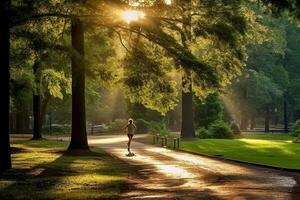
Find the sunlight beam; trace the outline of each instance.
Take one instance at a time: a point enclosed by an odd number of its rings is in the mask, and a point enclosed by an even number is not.
[[[126,10],[122,12],[121,15],[124,21],[126,21],[128,23],[135,21],[137,21],[144,18],[145,17],[145,13],[141,11],[131,10]]]

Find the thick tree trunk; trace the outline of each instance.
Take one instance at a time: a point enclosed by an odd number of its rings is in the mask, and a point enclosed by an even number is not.
[[[1,0],[0,3],[0,62],[0,71],[1,77],[0,92],[1,90],[0,107],[1,122],[0,131],[0,171],[4,171],[11,168],[10,142],[9,137],[9,94],[10,88],[9,84],[10,80],[10,74],[9,70],[10,68],[9,64],[10,38],[9,18],[10,0]]]
[[[266,107],[265,114],[265,131],[267,134],[270,130],[269,126],[270,122],[270,111],[269,107]]]
[[[89,149],[87,139],[86,127],[85,98],[85,67],[83,59],[84,53],[84,37],[83,26],[81,22],[77,19],[72,19],[71,33],[72,37],[72,46],[74,51],[72,54],[72,126],[71,141],[69,146],[69,150],[74,149]]]
[[[12,132],[14,132],[14,114],[12,111],[10,114],[9,124],[10,128],[10,132],[9,130],[10,134]]]
[[[186,71],[182,79],[182,115],[181,134],[181,138],[186,139],[194,138],[195,136],[193,110],[193,103],[192,84],[192,80],[191,75],[189,71]],[[188,45],[191,41],[192,39],[191,18],[191,0],[186,0],[181,2],[182,4],[183,11],[182,18],[184,22],[182,27],[183,31],[183,35],[181,35],[185,37],[181,37],[182,43],[185,48],[188,49]]]
[[[283,108],[284,106],[284,110],[283,113],[284,111],[283,116],[284,114],[283,118],[284,116],[284,130],[286,133],[290,130],[288,130],[288,126],[289,120],[288,119],[287,102],[286,97],[284,97],[284,101],[283,104],[284,102]]]
[[[31,139],[37,140],[42,138],[42,132],[41,115],[41,96],[39,95],[33,95],[33,138]]]
[[[184,77],[182,81],[182,87],[189,90],[185,92],[183,88],[182,93],[182,119],[181,134],[181,138],[186,139],[194,138],[195,136],[194,124],[193,111],[193,106],[192,91],[192,87],[191,80],[186,80],[190,78],[190,76],[186,77]],[[188,87],[187,85],[188,83]]]
[[[35,78],[36,88],[38,90],[34,92],[33,97],[33,121],[34,119],[33,126],[33,138],[31,139],[38,140],[42,138],[42,132],[41,113],[41,104],[40,85],[40,79],[39,64],[37,63],[35,63],[33,67],[34,74]]]

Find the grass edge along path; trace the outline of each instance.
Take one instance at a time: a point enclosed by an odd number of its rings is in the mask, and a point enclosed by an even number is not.
[[[12,143],[12,153],[13,169],[0,175],[0,200],[11,199],[118,199],[121,192],[127,188],[126,180],[129,168],[127,164],[109,155],[99,148],[93,148],[88,152],[78,152],[67,153],[65,150],[68,144],[67,142],[46,140],[36,141],[20,141]]]
[[[269,140],[265,135],[258,135],[257,137],[254,135],[249,136],[245,136],[244,138],[228,139],[197,139],[193,141],[182,141],[180,149],[189,152],[198,153],[206,155],[220,157],[226,159],[267,166],[286,169],[296,170],[300,170],[300,144],[293,143],[292,139],[279,137],[275,139],[271,136]]]
[[[190,141],[181,141],[179,151],[183,150],[184,152],[207,156],[211,156],[214,158],[241,162],[245,163],[277,168],[281,169],[296,170],[300,170],[300,144],[291,142],[296,138],[284,133],[278,133],[274,134],[268,133],[252,133],[250,134],[244,134],[233,139],[197,139]],[[135,141],[147,144],[153,144],[153,135],[149,134],[146,138],[138,138],[133,140]],[[173,144],[169,143],[168,147],[173,150]],[[178,137],[179,133],[171,135]],[[156,146],[161,146],[159,142]]]

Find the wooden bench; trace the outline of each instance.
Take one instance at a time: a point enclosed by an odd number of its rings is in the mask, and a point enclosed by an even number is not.
[[[162,147],[167,147],[168,145],[168,141],[173,142],[173,148],[179,148],[180,146],[180,138],[178,137],[168,137],[164,135],[155,134],[153,135],[153,139],[152,143],[154,144],[158,144],[160,143]]]

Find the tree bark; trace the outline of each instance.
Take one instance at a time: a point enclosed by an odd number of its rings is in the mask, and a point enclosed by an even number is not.
[[[42,138],[42,132],[41,113],[41,103],[40,84],[40,73],[39,68],[40,68],[38,63],[35,63],[33,67],[34,75],[35,76],[36,90],[33,95],[33,134],[33,138],[31,139],[38,140]]]
[[[185,74],[183,75],[182,82],[182,115],[181,134],[181,138],[186,139],[194,138],[195,136],[193,110],[193,103],[192,84],[192,80],[191,75],[189,71],[185,71]],[[181,36],[182,43],[185,48],[188,49],[188,46],[192,39],[191,18],[191,0],[186,0],[181,2],[183,10],[182,18],[184,22],[182,28],[183,32]],[[183,91],[186,90],[188,91]]]
[[[192,85],[190,80],[186,80],[190,78],[190,76],[186,77],[184,77],[182,81],[182,88],[188,89],[188,91],[184,91],[184,89],[182,91],[182,119],[181,134],[181,138],[186,139],[194,138],[195,136],[194,124],[193,109],[192,89]],[[186,85],[187,83],[188,85],[188,86]]]
[[[0,171],[4,171],[11,168],[10,140],[9,137],[9,102],[9,98],[10,84],[9,86],[10,78],[10,63],[9,59],[10,55],[10,31],[9,24],[10,20],[9,13],[11,2],[10,0],[1,0],[0,3],[0,62],[0,71],[1,77],[0,92],[1,90],[0,107],[1,122],[0,131]]]
[[[77,149],[89,149],[87,140],[86,125],[86,121],[85,98],[85,65],[83,60],[84,52],[84,35],[83,26],[79,19],[72,19],[71,31],[73,52],[71,60],[72,68],[72,127],[71,140],[68,150]]]
[[[265,131],[267,134],[270,130],[269,126],[270,122],[270,110],[269,106],[266,107],[265,116]]]
[[[284,111],[284,117],[283,115],[284,119],[284,132],[288,133],[286,132],[290,131],[288,129],[288,125],[289,121],[288,118],[287,103],[286,96],[284,96],[284,103],[283,101],[284,105],[283,107],[284,109],[283,113]]]
[[[250,129],[253,130],[254,130],[255,126],[255,117],[253,116],[251,116],[251,123],[250,121],[251,125],[250,123]]]
[[[248,118],[247,111],[246,110],[242,108],[241,115],[241,122],[240,129],[243,130],[247,130],[248,126]]]

